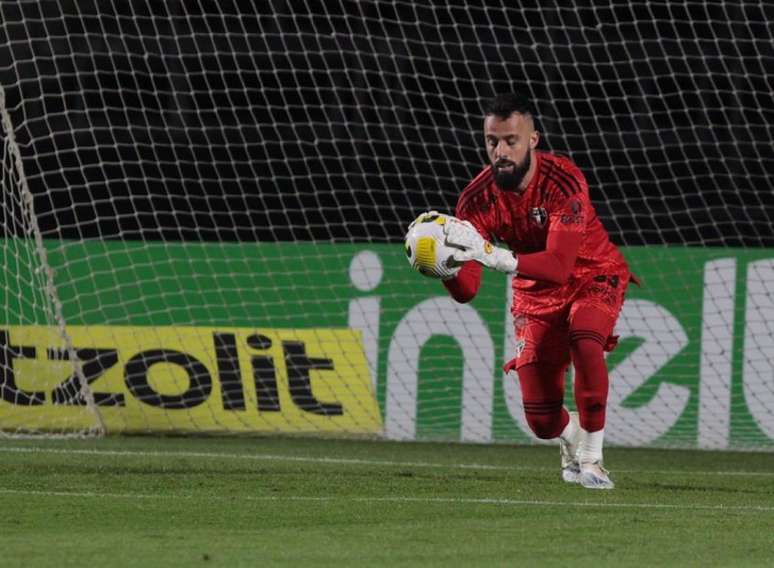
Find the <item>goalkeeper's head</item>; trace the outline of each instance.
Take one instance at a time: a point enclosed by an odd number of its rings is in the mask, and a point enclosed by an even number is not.
[[[517,93],[504,93],[496,96],[485,105],[484,131],[485,143],[488,157],[492,166],[496,185],[502,190],[520,192],[524,190],[534,174],[534,162],[532,157],[539,140],[539,133],[535,127],[535,114],[529,99]]]

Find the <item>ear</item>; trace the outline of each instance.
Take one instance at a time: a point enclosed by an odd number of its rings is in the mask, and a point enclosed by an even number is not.
[[[537,146],[539,142],[540,138],[540,133],[536,130],[532,130],[534,131],[530,134],[530,138],[529,143],[530,149],[535,149]]]

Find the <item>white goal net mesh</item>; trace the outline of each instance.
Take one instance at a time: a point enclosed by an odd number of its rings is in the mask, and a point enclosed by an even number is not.
[[[607,438],[614,444],[742,449],[774,447],[774,223],[771,72],[774,67],[773,8],[765,3],[724,1],[561,3],[497,1],[431,4],[409,2],[57,1],[0,3],[0,86],[4,90],[2,139],[3,263],[0,428],[5,432],[288,432],[383,435],[391,438],[526,442],[532,440],[522,418],[519,388],[499,370],[513,348],[505,279],[488,274],[479,297],[471,305],[455,305],[440,285],[410,271],[400,246],[407,223],[423,210],[453,211],[459,191],[483,165],[481,103],[496,93],[517,89],[533,98],[545,149],[569,154],[587,175],[598,215],[645,285],[632,290],[618,326],[621,346],[607,359],[612,373]]]

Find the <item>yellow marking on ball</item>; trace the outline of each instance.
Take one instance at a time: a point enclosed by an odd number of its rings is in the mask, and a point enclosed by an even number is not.
[[[436,262],[436,242],[434,238],[430,237],[419,237],[416,242],[416,263],[418,267],[430,270],[434,269]]]

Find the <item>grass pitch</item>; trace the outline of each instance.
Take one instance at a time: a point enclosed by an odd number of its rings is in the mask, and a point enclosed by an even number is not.
[[[770,566],[774,560],[774,454],[608,449],[605,458],[618,487],[612,491],[592,491],[560,481],[557,448],[282,438],[137,438],[90,440],[25,440],[0,442],[0,497],[4,506],[0,522],[0,563],[4,566],[429,566],[565,566],[570,564],[600,566]]]

